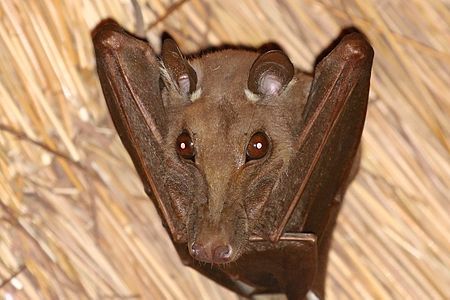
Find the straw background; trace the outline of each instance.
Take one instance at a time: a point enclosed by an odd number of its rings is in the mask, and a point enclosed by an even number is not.
[[[258,46],[271,40],[279,43],[299,68],[311,71],[316,55],[334,39],[344,27],[354,25],[367,35],[375,50],[369,108],[363,140],[363,158],[360,172],[348,193],[341,213],[330,259],[327,287],[328,299],[450,299],[450,223],[449,212],[450,154],[450,2],[446,0],[349,0],[211,1],[201,0],[161,1],[147,0],[137,1],[142,9],[143,23],[138,24],[132,1],[125,0],[1,0],[0,8],[0,298],[8,299],[236,299],[235,295],[182,265],[175,252],[151,202],[147,199],[129,158],[112,125],[98,82],[90,32],[101,19],[111,16],[130,31],[139,33],[142,28],[151,44],[158,50],[162,31],[170,32],[186,53],[224,43]]]

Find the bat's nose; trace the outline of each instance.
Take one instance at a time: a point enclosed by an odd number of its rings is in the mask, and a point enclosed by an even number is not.
[[[231,246],[227,244],[215,243],[209,243],[205,245],[195,242],[194,242],[189,249],[192,256],[196,259],[204,262],[220,264],[230,262],[232,258],[233,251]]]

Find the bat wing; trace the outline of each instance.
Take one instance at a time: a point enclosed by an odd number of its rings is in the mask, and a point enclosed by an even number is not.
[[[160,76],[160,67],[156,56],[149,44],[134,37],[127,33],[114,21],[108,20],[98,25],[93,34],[93,40],[96,56],[98,74],[104,95],[115,126],[124,145],[129,153],[145,187],[146,192],[155,200],[160,214],[175,239],[182,229],[176,227],[184,223],[173,220],[174,213],[172,205],[167,203],[162,199],[171,199],[164,188],[164,174],[159,174],[164,171],[163,163],[166,158],[162,150],[162,140],[167,131],[166,115],[161,97],[159,84]]]
[[[283,204],[278,206],[270,213],[282,217],[277,217],[268,228],[268,236],[270,240],[277,241],[285,232],[296,228],[294,232],[305,232],[317,234],[319,242],[331,214],[334,199],[346,181],[359,145],[366,114],[371,70],[373,55],[373,50],[364,37],[358,33],[353,33],[345,36],[333,50],[316,66],[309,96],[304,112],[304,125],[299,135],[297,146],[298,151],[296,157],[290,164],[287,175],[291,181],[291,191],[286,193],[285,199],[275,199],[280,193],[272,193],[274,198],[268,201],[278,201]]]

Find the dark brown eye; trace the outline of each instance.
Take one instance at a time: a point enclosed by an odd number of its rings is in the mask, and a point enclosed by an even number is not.
[[[247,158],[246,159],[247,161],[259,159],[264,157],[268,151],[269,149],[269,142],[268,138],[265,133],[261,132],[256,132],[251,138],[247,146],[246,154]]]
[[[188,132],[184,131],[178,136],[178,137],[176,141],[176,150],[177,152],[182,158],[187,159],[194,161],[195,152],[194,151],[194,145],[190,136]]]

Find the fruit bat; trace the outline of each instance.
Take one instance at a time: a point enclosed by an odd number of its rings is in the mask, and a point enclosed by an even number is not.
[[[295,69],[287,55],[279,49],[261,52],[231,49],[211,52],[189,58],[184,56],[172,38],[163,39],[160,55],[146,42],[126,32],[115,21],[107,20],[99,24],[92,33],[100,82],[115,127],[138,172],[147,194],[153,201],[183,263],[244,297],[262,294],[284,294],[290,299],[323,298],[327,260],[332,233],[345,190],[358,168],[358,150],[367,108],[373,50],[361,33],[345,34],[333,49],[316,65],[312,76]]]

